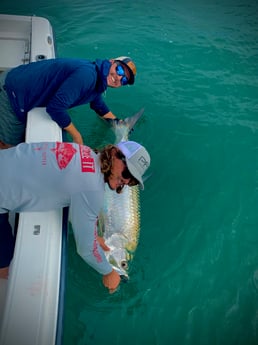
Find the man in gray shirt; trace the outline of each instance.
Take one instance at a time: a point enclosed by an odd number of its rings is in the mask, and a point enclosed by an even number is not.
[[[125,141],[115,145],[107,145],[97,153],[88,147],[74,143],[62,142],[22,143],[15,147],[0,151],[0,277],[8,277],[8,267],[12,259],[14,247],[14,241],[8,221],[8,212],[45,211],[69,206],[71,220],[78,252],[86,262],[103,276],[103,283],[110,291],[114,291],[119,284],[120,278],[117,272],[113,270],[97,240],[97,223],[99,212],[103,204],[105,183],[114,191],[121,192],[124,185],[132,186],[138,184],[143,190],[143,182],[142,177],[150,163],[150,156],[144,147],[134,141]]]

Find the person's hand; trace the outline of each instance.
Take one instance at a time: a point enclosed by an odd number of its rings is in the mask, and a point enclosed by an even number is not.
[[[125,121],[123,119],[115,118],[104,118],[104,119],[108,125],[114,128],[119,125],[124,125],[122,124],[126,125]],[[134,128],[132,128],[130,129],[128,134],[130,135],[134,130]]]
[[[9,267],[4,267],[6,268],[1,268],[0,271],[0,278],[3,279],[8,279],[9,271]]]
[[[123,122],[124,121],[118,118],[111,118],[113,119],[109,118],[104,118],[104,119],[109,125],[114,127],[114,126],[119,124]]]
[[[12,147],[12,145],[4,143],[4,142],[0,140],[0,149],[7,149],[11,147]]]
[[[113,269],[109,274],[105,275],[103,275],[103,285],[107,288],[108,288],[110,293],[114,293],[117,289],[119,285],[121,279],[118,273]]]
[[[109,251],[110,249],[105,243],[105,241],[103,237],[99,236],[97,236],[97,240],[101,248],[105,251]]]

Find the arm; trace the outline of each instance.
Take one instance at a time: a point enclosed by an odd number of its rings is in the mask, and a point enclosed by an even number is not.
[[[90,104],[91,109],[95,111],[99,116],[100,117],[104,119],[115,119],[117,118],[109,109],[103,100],[103,99],[100,93]]]
[[[68,112],[68,109],[88,102],[87,97],[90,97],[94,89],[94,82],[95,84],[94,74],[90,73],[86,73],[84,69],[78,69],[71,73],[67,78],[63,80],[59,87],[56,91],[52,96],[47,105],[47,112],[56,123],[62,128],[67,131],[72,138],[74,142],[79,144],[83,144],[82,136],[78,130],[74,125]]]
[[[103,285],[108,288],[110,293],[111,293],[115,292],[119,284],[121,279],[118,273],[114,270],[113,269],[110,273],[103,276]],[[105,243],[104,238],[99,236],[97,238],[99,244],[104,251],[109,251],[110,249]]]
[[[97,234],[97,214],[93,211],[94,207],[94,201],[96,201],[96,197],[92,194],[88,191],[87,196],[83,193],[73,196],[70,207],[70,217],[74,234],[78,254],[82,257],[85,262],[98,272],[103,275],[103,285],[109,289],[110,293],[114,292],[117,288],[120,282],[120,277],[118,273],[112,269],[112,267],[107,260],[103,250],[99,244]],[[98,200],[96,204],[99,204]]]
[[[63,129],[66,130],[71,136],[73,140],[73,142],[80,144],[83,144],[83,140],[81,135],[79,131],[77,129],[73,124],[72,121],[68,126]]]

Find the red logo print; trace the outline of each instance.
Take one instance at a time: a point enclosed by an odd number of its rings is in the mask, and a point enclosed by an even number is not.
[[[70,143],[57,142],[57,144],[56,148],[50,150],[53,151],[55,153],[56,157],[57,163],[60,169],[65,169],[68,165],[77,151]]]
[[[90,148],[86,146],[80,145],[81,166],[81,171],[84,172],[90,172],[94,173],[95,171],[95,164],[94,160],[91,156],[91,150]]]

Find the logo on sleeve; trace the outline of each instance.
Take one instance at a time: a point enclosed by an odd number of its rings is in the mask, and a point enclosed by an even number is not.
[[[81,171],[83,172],[87,172],[94,173],[95,171],[95,162],[91,155],[91,150],[90,148],[86,146],[80,145],[80,149],[81,167]]]

